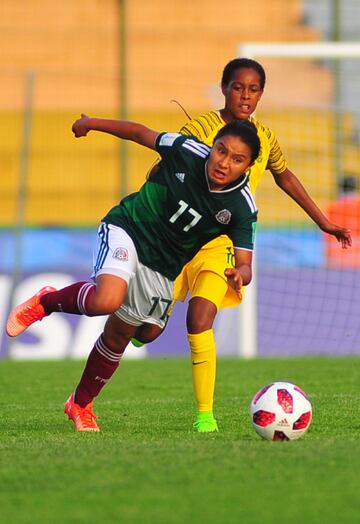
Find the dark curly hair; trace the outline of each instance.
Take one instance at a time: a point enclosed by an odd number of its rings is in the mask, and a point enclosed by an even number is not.
[[[260,78],[260,86],[262,90],[264,89],[266,80],[266,76],[265,71],[261,64],[254,60],[249,58],[237,58],[230,61],[224,68],[221,81],[221,85],[226,86],[229,84],[232,79],[234,72],[240,69],[245,68],[252,69],[257,72]]]

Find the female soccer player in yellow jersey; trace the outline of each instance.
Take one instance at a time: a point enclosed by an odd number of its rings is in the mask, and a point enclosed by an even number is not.
[[[183,301],[189,291],[190,297],[187,313],[187,327],[191,356],[193,382],[198,411],[194,427],[199,432],[217,431],[217,424],[213,414],[213,404],[216,368],[216,349],[212,326],[219,308],[237,306],[242,302],[241,293],[236,293],[227,279],[224,271],[231,266],[233,247],[227,236],[221,236],[205,245],[185,267],[175,283],[175,299]],[[277,185],[293,199],[323,231],[336,237],[344,249],[351,245],[350,231],[330,222],[313,201],[299,180],[288,168],[274,132],[252,116],[264,91],[266,77],[263,67],[255,60],[244,58],[231,60],[224,68],[221,83],[222,92],[225,98],[224,109],[210,111],[188,122],[179,132],[191,135],[210,145],[219,129],[234,119],[247,119],[255,124],[261,144],[261,153],[249,171],[250,187],[253,194],[266,170],[270,171]],[[156,337],[154,327],[144,326],[137,336],[145,343]],[[116,319],[110,318],[107,325],[108,337],[115,339],[116,329]]]
[[[227,236],[221,236],[205,245],[183,269],[175,284],[175,298],[183,301],[189,291],[190,299],[187,314],[187,325],[188,337],[191,353],[193,382],[198,412],[194,426],[199,432],[217,431],[217,425],[213,415],[213,403],[216,367],[216,353],[214,336],[212,326],[219,308],[239,305],[242,299],[241,294],[237,294],[229,284],[224,273],[231,263],[232,246]],[[261,144],[261,153],[249,171],[249,183],[253,194],[266,170],[270,171],[277,185],[299,204],[321,230],[336,237],[344,249],[352,244],[349,230],[331,223],[310,197],[299,180],[288,168],[274,132],[251,116],[262,96],[265,85],[265,72],[261,64],[253,60],[245,58],[231,60],[224,68],[221,83],[222,92],[225,98],[225,107],[219,111],[210,111],[189,122],[181,129],[181,133],[193,135],[210,146],[219,129],[233,119],[247,119],[255,124]]]

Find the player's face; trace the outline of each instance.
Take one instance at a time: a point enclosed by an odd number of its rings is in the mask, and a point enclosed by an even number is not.
[[[254,69],[248,68],[240,68],[234,72],[231,80],[228,85],[222,85],[222,92],[225,98],[225,107],[222,113],[222,117],[227,123],[235,119],[247,120],[255,110],[263,92],[260,85],[260,76]]]
[[[250,147],[246,144],[238,137],[229,135],[225,135],[217,140],[212,147],[207,165],[207,174],[210,187],[212,190],[219,191],[238,179],[252,164]]]

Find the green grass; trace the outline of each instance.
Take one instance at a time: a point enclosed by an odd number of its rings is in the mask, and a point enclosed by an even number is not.
[[[216,408],[220,430],[218,434],[196,434],[191,430],[194,414],[190,369],[187,359],[150,359],[142,361],[124,361],[119,371],[95,403],[102,431],[98,434],[76,434],[62,411],[64,402],[78,380],[84,363],[71,361],[51,362],[1,362],[0,491],[0,521],[5,523],[70,524],[94,522],[134,524],[233,524],[270,524],[284,522],[292,524],[356,524],[359,520],[360,459],[360,407],[359,358],[298,358],[292,359],[268,359],[248,361],[225,359],[219,361]],[[287,443],[261,441],[249,423],[248,407],[251,397],[259,388],[274,380],[288,380],[296,383],[307,391],[313,403],[314,413],[312,425],[303,439]]]

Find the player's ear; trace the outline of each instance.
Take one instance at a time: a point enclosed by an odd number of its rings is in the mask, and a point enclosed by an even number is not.
[[[221,85],[221,90],[224,97],[226,97],[226,93],[227,89],[228,86],[223,83]]]

